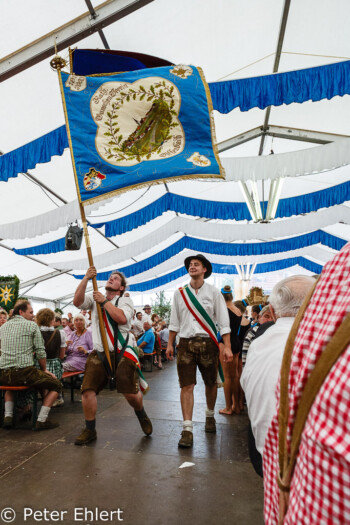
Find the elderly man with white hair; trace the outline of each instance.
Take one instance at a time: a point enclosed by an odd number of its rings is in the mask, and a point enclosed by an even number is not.
[[[245,393],[250,421],[258,452],[262,455],[266,436],[271,421],[275,411],[276,405],[275,391],[280,371],[285,345],[296,315],[306,295],[315,282],[314,277],[296,275],[284,279],[275,285],[269,298],[271,314],[275,324],[271,327],[260,337],[254,341],[250,346],[244,370],[241,379],[241,384]]]

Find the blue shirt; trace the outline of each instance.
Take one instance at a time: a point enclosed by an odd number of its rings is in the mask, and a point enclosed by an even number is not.
[[[146,342],[146,344],[142,349],[145,354],[149,354],[153,352],[155,340],[155,336],[152,328],[151,328],[145,332],[141,338],[139,338],[137,342],[137,343],[139,347],[142,342]]]

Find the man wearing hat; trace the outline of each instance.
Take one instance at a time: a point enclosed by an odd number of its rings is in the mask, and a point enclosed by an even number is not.
[[[147,304],[146,304],[143,309],[142,321],[143,323],[148,322],[152,325],[151,314],[151,306]]]
[[[174,351],[173,346],[177,333],[180,335],[177,358],[177,368],[181,392],[180,397],[183,416],[183,429],[178,447],[191,447],[193,443],[193,428],[192,417],[194,401],[193,389],[196,383],[196,371],[198,367],[204,381],[207,405],[205,432],[216,432],[216,425],[214,415],[214,411],[217,394],[217,378],[219,363],[219,352],[216,334],[219,329],[224,343],[223,358],[227,363],[233,359],[230,344],[230,328],[228,312],[223,297],[219,290],[204,281],[212,274],[212,265],[201,253],[187,257],[184,263],[191,279],[190,283],[184,287],[177,290],[174,295],[169,327],[169,338],[166,355],[168,359],[172,360]]]

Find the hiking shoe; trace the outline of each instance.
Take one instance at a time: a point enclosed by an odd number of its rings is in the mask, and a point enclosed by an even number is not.
[[[97,434],[95,429],[93,430],[89,430],[91,429],[84,428],[80,435],[76,438],[74,444],[80,446],[80,445],[84,445],[96,440],[97,438]]]
[[[183,430],[181,434],[181,437],[178,443],[178,447],[183,448],[187,448],[192,447],[193,443],[193,433],[190,431]]]
[[[4,418],[2,428],[7,429],[9,429],[13,427],[13,417],[9,416],[5,417]]]
[[[135,410],[135,413],[138,419],[142,429],[145,435],[148,436],[152,434],[153,429],[151,421],[144,410],[143,410],[142,414],[138,414]]]
[[[205,432],[212,433],[216,433],[216,422],[214,417],[206,417]]]
[[[59,426],[59,423],[51,421],[52,420],[47,419],[45,422],[37,421],[34,429],[36,431],[47,430],[51,429],[56,428]]]

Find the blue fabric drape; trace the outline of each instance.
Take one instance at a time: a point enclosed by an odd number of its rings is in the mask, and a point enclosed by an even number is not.
[[[291,238],[270,242],[235,244],[215,242],[189,237],[184,237],[165,249],[143,260],[128,266],[118,269],[128,277],[137,275],[157,266],[166,261],[186,248],[200,252],[220,255],[235,256],[241,256],[264,255],[272,253],[281,253],[285,251],[291,251],[320,243],[333,249],[339,250],[346,244],[345,240],[327,233],[321,230],[318,230],[307,234]],[[111,272],[101,272],[97,274],[97,280],[107,280]],[[75,278],[82,279],[83,275],[74,274]]]
[[[325,99],[330,99],[337,95],[342,96],[350,93],[350,60],[306,69],[256,77],[211,83],[209,85],[214,109],[222,113],[228,113],[238,106],[243,112],[255,107],[263,109],[271,105],[276,106],[296,102],[301,103],[309,100],[318,101]]]
[[[169,193],[167,193],[149,205],[137,211],[119,219],[104,223],[88,224],[96,229],[105,225],[105,233],[108,238],[125,233],[141,226],[170,210],[178,213],[215,219],[227,220],[232,219],[239,220],[250,219],[249,211],[245,203],[236,203],[201,200]],[[276,217],[287,217],[315,211],[321,208],[335,205],[350,200],[350,181],[321,191],[280,200],[277,211]],[[54,253],[65,250],[64,238],[52,242],[15,251],[23,255]]]
[[[98,228],[106,224],[105,233],[107,237],[121,234],[131,230],[161,215],[167,211],[172,211],[185,214],[192,216],[199,216],[225,220],[229,218],[233,218],[237,220],[250,220],[251,218],[249,211],[245,203],[236,203],[212,201],[201,200],[170,193],[167,193],[149,205],[125,217],[105,223],[91,224],[91,226]]]
[[[12,248],[14,252],[19,255],[26,255],[47,254],[60,252],[65,250],[65,238],[61,238],[51,242],[40,245],[19,249]]]
[[[31,169],[35,168],[36,164],[41,163],[49,162],[54,155],[62,155],[64,151],[68,146],[68,140],[65,126],[61,126],[47,134],[15,150],[0,156],[0,181],[7,182],[9,178],[17,177],[18,173],[24,173]]]
[[[287,217],[294,215],[298,215],[303,213],[307,213],[319,210],[320,208],[329,207],[346,202],[346,201],[350,200],[350,180],[341,184],[322,190],[307,194],[299,195],[296,197],[280,199],[277,209],[276,218]]]
[[[317,101],[343,95],[350,94],[350,61],[344,61],[333,64],[300,70],[257,77],[219,82],[209,84],[214,109],[222,113],[227,113],[237,107],[244,111],[257,107],[263,109],[270,105],[276,106],[296,102],[301,103],[308,100]],[[65,126],[61,127],[21,147],[0,157],[0,181],[7,181],[8,179],[35,167],[37,163],[47,162],[55,155],[62,155],[64,148],[68,148],[68,142]]]
[[[226,202],[210,201],[199,199],[195,199],[170,193],[167,193],[149,205],[139,210],[124,217],[108,222],[103,222],[96,224],[91,224],[91,226],[99,228],[105,225],[105,233],[107,237],[119,235],[145,224],[169,210],[193,216],[200,216],[205,218],[226,220],[233,219],[238,221],[243,220],[252,220],[249,211],[245,203],[235,202]],[[317,210],[321,208],[343,203],[350,200],[350,181],[316,192],[280,200],[277,210],[276,217],[288,217]]]
[[[306,269],[315,274],[320,274],[322,270],[322,266],[303,257],[298,257],[294,258],[286,259],[278,261],[274,261],[256,265],[255,274],[271,272],[291,267],[297,265]],[[163,286],[168,283],[173,281],[187,274],[186,268],[184,267],[164,275],[158,278],[130,285],[128,289],[133,292],[142,292]],[[237,274],[237,270],[235,266],[230,265],[212,264],[213,270],[214,273],[233,274]]]

